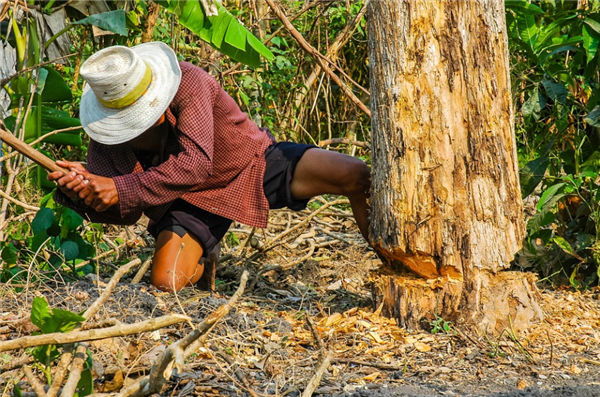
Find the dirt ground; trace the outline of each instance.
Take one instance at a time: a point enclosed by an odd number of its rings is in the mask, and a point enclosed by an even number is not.
[[[393,320],[385,318],[371,305],[370,280],[380,263],[362,240],[347,209],[324,204],[327,208],[296,213],[275,211],[268,230],[251,230],[235,224],[223,248],[216,294],[210,296],[205,292],[190,288],[177,294],[163,293],[147,284],[147,275],[139,284],[131,284],[135,271],[123,278],[93,322],[132,323],[172,313],[185,313],[196,325],[226,301],[237,288],[241,272],[248,269],[250,277],[244,294],[226,318],[212,331],[205,346],[188,358],[184,372],[174,375],[162,396],[300,396],[315,373],[321,353],[331,354],[331,362],[313,394],[323,396],[600,396],[600,289],[584,292],[542,289],[544,321],[531,327],[526,333],[515,335],[508,330],[497,336],[487,336],[449,324],[449,331],[436,333],[399,328]],[[155,359],[166,347],[189,333],[192,327],[186,322],[156,331],[92,342],[94,387],[96,393],[115,393],[147,373]],[[0,285],[0,341],[30,335],[36,329],[28,320],[32,299],[43,294],[52,307],[81,312],[95,301],[112,275],[117,257],[107,257],[100,266],[100,278],[90,275],[72,284],[56,279],[15,292],[12,288]],[[21,367],[31,359],[25,351],[0,352],[2,397],[11,395],[15,383],[29,391]],[[120,251],[120,257],[130,258],[147,250],[153,244],[141,228],[125,234],[137,242]],[[317,340],[307,324],[307,318],[316,326]]]

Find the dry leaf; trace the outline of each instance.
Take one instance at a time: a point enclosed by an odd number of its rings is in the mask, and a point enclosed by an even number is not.
[[[367,321],[363,320],[359,320],[355,323],[367,329],[371,328],[371,327],[373,324]]]
[[[363,380],[367,382],[372,382],[376,380],[381,374],[381,373],[377,371],[378,372],[373,372],[373,373],[364,377]]]
[[[345,312],[344,311],[344,315],[349,316],[354,314],[358,311],[358,307],[353,307],[355,308],[350,309]]]
[[[102,392],[107,393],[119,390],[122,388],[124,380],[123,378],[123,374],[121,370],[118,370],[115,374],[112,380],[108,381],[106,381],[101,389]]]
[[[421,342],[415,342],[414,345],[416,349],[420,352],[427,352],[431,351],[431,346]]]
[[[159,341],[160,339],[160,330],[156,330],[152,332],[151,332],[149,336],[151,340],[155,341]]]
[[[391,331],[390,334],[393,339],[397,341],[404,341],[404,333],[402,330],[398,329],[395,329]]]
[[[334,313],[326,319],[325,320],[323,326],[328,327],[329,327],[340,322],[342,319],[342,315],[339,313]]]

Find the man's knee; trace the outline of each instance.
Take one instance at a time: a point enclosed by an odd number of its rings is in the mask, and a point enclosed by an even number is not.
[[[342,188],[346,196],[368,193],[370,189],[371,182],[370,177],[371,177],[370,168],[360,159],[349,156],[348,160],[345,163],[344,175],[342,179],[343,184]]]

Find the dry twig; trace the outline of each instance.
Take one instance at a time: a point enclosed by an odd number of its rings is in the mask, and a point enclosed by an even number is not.
[[[23,365],[23,371],[28,379],[30,384],[34,390],[38,397],[46,397],[46,393],[40,380],[34,375],[29,366],[25,365],[24,367]]]
[[[240,280],[240,284],[236,292],[227,303],[221,306],[201,323],[191,332],[182,339],[169,346],[157,359],[148,376],[144,377],[134,384],[122,390],[117,397],[140,396],[147,396],[151,394],[160,392],[171,375],[172,367],[175,366],[179,372],[183,371],[184,362],[185,358],[197,350],[204,341],[207,333],[229,312],[231,308],[237,301],[243,292],[248,278],[248,274],[245,270]]]
[[[324,359],[320,361],[317,369],[315,373],[309,382],[306,388],[302,394],[302,397],[310,397],[318,386],[326,370],[329,365],[332,358],[332,354],[328,353],[324,358]]]
[[[75,332],[63,333],[54,333],[31,336],[0,342],[0,352],[29,347],[48,345],[59,345],[79,342],[105,339],[120,336],[120,337],[154,330],[170,326],[179,323],[190,320],[189,317],[177,314],[172,314],[132,324],[119,324],[113,327]]]
[[[107,285],[104,291],[100,296],[86,311],[83,316],[86,320],[84,323],[91,319],[99,310],[101,306],[110,296],[112,292],[123,275],[127,273],[133,267],[140,264],[141,260],[137,258],[119,268],[115,273]]]
[[[147,272],[150,268],[152,264],[153,258],[151,257],[146,260],[142,265],[134,277],[131,281],[131,284],[136,284],[140,282],[143,277]]]
[[[61,393],[61,397],[72,397],[75,393],[83,371],[83,366],[86,360],[87,352],[87,345],[82,343],[78,345],[75,355],[70,368],[69,376]]]
[[[307,315],[306,321],[311,331],[319,349],[319,357],[317,369],[315,373],[307,385],[301,397],[310,397],[318,386],[321,380],[321,379],[330,363],[332,358],[332,354],[330,353],[325,354],[326,352],[326,348],[316,328],[308,316]]]

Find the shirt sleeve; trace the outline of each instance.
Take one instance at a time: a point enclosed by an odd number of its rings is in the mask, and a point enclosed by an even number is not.
[[[170,107],[172,113],[176,121],[174,132],[181,148],[179,153],[172,155],[159,165],[142,172],[113,177],[119,196],[121,217],[126,217],[134,211],[171,202],[188,192],[195,186],[204,181],[211,175],[214,137],[214,125],[213,114],[215,95],[215,82],[207,77],[199,67],[185,69],[179,89]]]
[[[59,189],[57,189],[54,196],[55,202],[71,209],[75,211],[85,219],[91,222],[112,224],[117,225],[134,225],[141,217],[143,211],[133,211],[125,217],[122,217],[118,205],[114,205],[103,212],[98,212],[88,207],[81,201],[75,202],[62,193]]]

